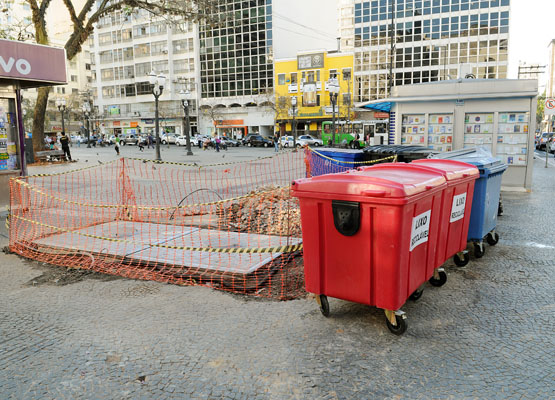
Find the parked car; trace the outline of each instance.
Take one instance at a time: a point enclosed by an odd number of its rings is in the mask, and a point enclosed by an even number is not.
[[[555,154],[555,135],[553,136],[552,136],[551,140],[547,145],[548,151]]]
[[[294,146],[294,137],[292,136],[283,136],[281,137],[280,138],[280,142],[281,146],[285,148],[292,147]]]
[[[302,135],[297,138],[297,147],[300,147],[306,145],[317,147],[319,146],[323,146],[323,142],[321,139],[317,139],[313,137],[310,135]]]
[[[256,136],[261,136],[257,134],[249,134],[242,139],[242,143],[243,145],[247,145],[247,144],[251,137]]]
[[[116,140],[115,142],[116,136],[114,135],[110,135],[108,139],[107,138],[107,143],[109,143],[111,145],[115,144]]]
[[[122,135],[120,138],[120,143],[122,146],[125,145],[137,145],[139,140],[139,136],[135,134],[131,134],[127,135]]]
[[[186,146],[186,136],[182,135],[181,135],[177,137],[175,142],[176,146]],[[194,144],[193,138],[190,138],[191,144],[195,145]]]
[[[250,135],[245,139],[247,139],[246,144],[249,147],[255,147],[259,146],[268,147],[273,146],[273,141],[263,137],[264,136],[258,135]]]
[[[170,133],[168,134],[163,134],[161,137],[161,143],[164,144],[175,144],[177,139],[177,136],[174,134]]]
[[[241,144],[238,140],[226,137],[222,137],[221,139],[227,146],[232,147],[239,147]]]
[[[544,132],[538,139],[538,141],[536,143],[536,149],[541,150],[546,149],[546,146],[549,140],[553,137],[554,133],[550,132]]]

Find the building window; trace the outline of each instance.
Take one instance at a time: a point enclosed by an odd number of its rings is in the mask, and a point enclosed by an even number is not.
[[[112,68],[108,68],[110,69],[102,69],[101,72],[101,80],[104,81],[110,81],[114,79],[114,73]]]
[[[135,76],[138,77],[147,76],[152,70],[152,66],[150,62],[145,62],[147,63],[139,63],[135,65]]]
[[[104,45],[111,44],[112,42],[112,37],[111,33],[105,33],[99,35],[99,43],[100,45]]]
[[[134,54],[136,58],[150,56],[150,43],[145,43],[143,44],[135,45],[134,48]]]
[[[342,70],[343,79],[344,81],[348,81],[351,80],[351,68],[346,68]]]
[[[278,85],[284,85],[285,83],[285,74],[278,74]]]
[[[335,69],[331,69],[329,70],[330,78],[331,79],[337,79],[337,70]]]
[[[151,94],[152,90],[152,87],[149,82],[140,82],[136,84],[136,94],[138,95],[142,95]]]
[[[71,82],[77,82],[77,76],[75,75],[71,75]]]
[[[297,84],[297,73],[291,73],[291,82],[290,82],[292,85]]]
[[[85,65],[85,69],[87,70],[91,70],[91,64],[86,63]]]

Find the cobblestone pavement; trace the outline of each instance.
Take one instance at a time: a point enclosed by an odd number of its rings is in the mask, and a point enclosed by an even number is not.
[[[555,229],[552,200],[555,193],[555,168],[545,169],[539,160],[535,165],[533,193],[504,193],[505,214],[497,224],[501,239],[497,246],[486,248],[486,256],[462,268],[447,263],[448,283],[441,288],[427,286],[421,300],[404,305],[410,327],[400,338],[388,333],[381,310],[331,298],[331,318],[322,317],[314,300],[309,299],[281,302],[248,298],[199,287],[183,287],[88,274],[72,279],[72,274],[10,255],[0,255],[0,399],[168,399],[261,399],[468,398],[493,399],[518,398],[541,399],[554,398],[555,365],[553,332],[555,309]],[[1,232],[2,246],[6,243],[5,230]]]

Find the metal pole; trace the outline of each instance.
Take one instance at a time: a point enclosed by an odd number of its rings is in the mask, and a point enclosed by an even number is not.
[[[65,107],[63,106],[60,108],[62,120],[62,133],[65,134],[65,126],[64,115]]]
[[[27,167],[25,149],[25,141],[24,122],[22,116],[22,98],[20,89],[16,89],[16,97],[17,119],[18,125],[19,145],[21,173],[22,177],[27,175]]]
[[[86,118],[87,136],[87,148],[91,148],[90,139],[90,117],[89,113],[85,113]]]
[[[333,134],[332,145],[335,146],[336,142],[336,130],[335,126],[336,122],[335,113],[335,106],[337,98],[337,93],[336,95],[335,93],[331,95],[332,109],[332,126]]]
[[[158,100],[161,93],[157,94],[153,92],[155,99],[155,125],[156,145],[156,149],[155,147],[156,155],[156,161],[161,161],[160,145],[159,124],[159,115]]]
[[[297,141],[296,122],[296,105],[294,105],[292,106],[293,112],[293,121],[292,125],[293,135],[294,145],[294,149],[296,149]]]
[[[188,156],[192,156],[193,154],[191,146],[190,133],[190,123],[189,108],[188,101],[184,100],[182,100],[182,104],[185,112],[185,134],[186,138],[187,154]]]

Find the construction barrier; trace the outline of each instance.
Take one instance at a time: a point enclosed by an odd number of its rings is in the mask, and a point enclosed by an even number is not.
[[[302,238],[298,200],[290,196],[290,185],[293,180],[311,175],[314,165],[324,159],[308,149],[304,151],[290,151],[246,162],[203,165],[122,158],[105,164],[57,174],[42,174],[10,180],[11,203],[9,221],[10,250],[24,257],[59,266],[89,270],[132,278],[188,285],[203,285],[233,292],[282,299],[294,298],[304,294],[304,277],[302,259]]]

